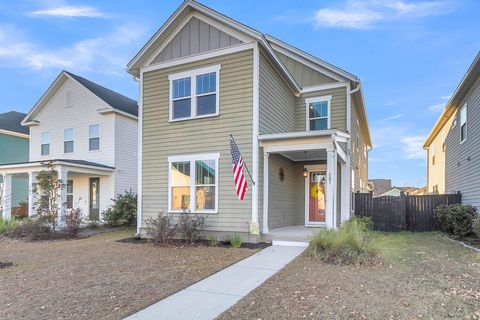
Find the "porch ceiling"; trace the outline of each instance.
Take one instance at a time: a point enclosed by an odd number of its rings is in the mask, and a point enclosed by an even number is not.
[[[325,149],[322,149],[318,150],[309,150],[305,155],[305,151],[295,151],[279,152],[281,155],[293,161],[305,161],[305,157],[307,161],[320,160],[326,160],[327,158],[327,154]]]

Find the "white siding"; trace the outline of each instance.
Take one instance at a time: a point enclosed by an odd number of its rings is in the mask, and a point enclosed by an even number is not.
[[[136,193],[137,185],[137,150],[138,136],[137,121],[120,115],[115,115],[115,130],[116,134],[115,147],[115,195],[131,190]]]
[[[30,161],[46,160],[53,159],[73,159],[89,161],[111,166],[114,166],[114,114],[100,115],[97,111],[98,108],[105,108],[105,104],[85,88],[73,80],[67,79],[46,103],[46,104],[34,118],[40,125],[30,127]],[[89,125],[100,123],[100,150],[96,151],[89,151]],[[74,153],[64,153],[63,143],[64,141],[64,128],[74,128]],[[50,131],[50,155],[46,156],[41,156],[40,150],[41,146],[41,132]],[[72,107],[66,107],[66,94],[67,90],[71,92]]]

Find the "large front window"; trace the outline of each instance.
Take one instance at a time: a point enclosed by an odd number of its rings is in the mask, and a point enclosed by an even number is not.
[[[307,130],[324,130],[330,128],[330,106],[331,96],[326,96],[324,97],[319,97],[306,99],[307,115]]]
[[[218,164],[219,154],[210,154],[208,155],[182,156],[169,158],[169,211],[176,212],[188,211],[195,212],[217,212]]]
[[[193,70],[169,76],[170,84],[170,121],[183,120],[218,115],[219,111],[219,98],[218,94],[219,88],[219,77],[220,65]]]

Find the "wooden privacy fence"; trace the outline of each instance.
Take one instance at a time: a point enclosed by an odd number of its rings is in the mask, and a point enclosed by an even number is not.
[[[373,193],[357,193],[354,194],[354,211],[356,216],[363,217],[371,217],[374,223],[374,229],[382,231],[404,231],[406,230],[415,232],[432,231],[437,229],[434,219],[434,211],[438,206],[443,204],[448,205],[461,203],[461,194],[421,195],[402,195],[398,197],[390,196],[373,197]]]

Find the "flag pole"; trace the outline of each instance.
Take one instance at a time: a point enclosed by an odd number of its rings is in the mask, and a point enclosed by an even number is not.
[[[251,180],[253,185],[255,185],[255,181],[254,181],[246,163],[244,162],[243,164]],[[230,134],[230,137],[237,148],[239,151],[238,145],[237,145],[235,140],[232,134]]]

